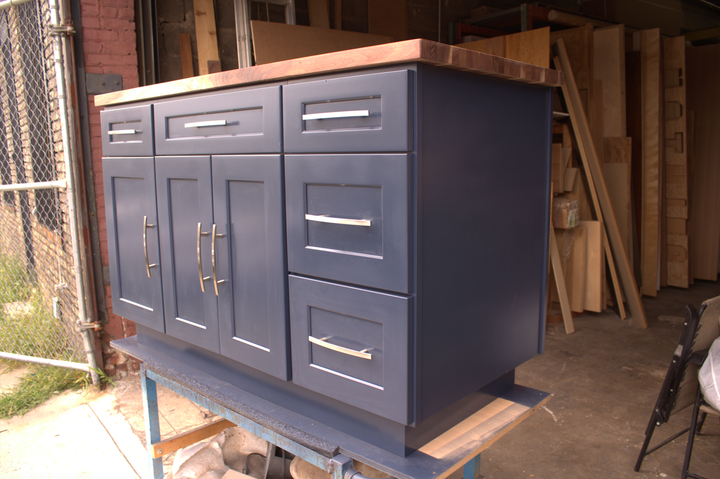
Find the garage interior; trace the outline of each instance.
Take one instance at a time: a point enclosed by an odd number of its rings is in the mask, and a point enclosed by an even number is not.
[[[720,3],[701,0],[561,1],[532,4],[510,1],[404,1],[356,0],[248,2],[243,15],[240,1],[220,0],[207,3],[214,11],[215,27],[196,24],[198,0],[136,1],[140,83],[148,85],[330,51],[347,40],[347,49],[418,37],[553,68],[553,43],[562,38],[603,175],[583,167],[584,155],[562,91],[555,95],[552,162],[553,200],[552,264],[550,268],[545,351],[516,370],[516,383],[553,394],[551,401],[482,454],[481,474],[488,478],[612,477],[623,478],[680,477],[685,450],[685,435],[648,456],[637,473],[633,471],[648,420],[682,330],[686,303],[699,308],[703,301],[720,295],[717,279],[720,257],[720,151]],[[694,446],[690,470],[707,478],[720,477],[720,423],[710,415]],[[653,444],[688,426],[692,407],[684,409],[655,431]],[[616,222],[625,257],[602,234],[608,222]],[[606,186],[612,206],[597,205],[591,194],[592,184]],[[621,276],[623,267],[631,274],[634,286]],[[214,50],[206,46],[216,36]],[[289,54],[289,43],[298,49]]]

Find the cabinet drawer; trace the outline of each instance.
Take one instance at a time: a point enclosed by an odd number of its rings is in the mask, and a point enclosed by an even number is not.
[[[154,155],[153,139],[152,105],[133,107],[101,111],[103,156],[150,156]]]
[[[406,293],[410,293],[409,268],[409,185],[410,155],[287,155],[285,159],[286,179],[286,200],[288,247],[288,270],[292,272],[376,288]]]
[[[280,86],[252,89],[158,103],[155,108],[156,150],[158,155],[192,154],[281,153]]]
[[[409,93],[410,85],[409,79],[411,71],[398,71],[286,85],[283,90],[285,151],[291,153],[324,152],[401,151],[413,150],[410,123]]]
[[[380,293],[290,275],[289,282],[293,379],[296,384],[397,422],[407,424],[411,423],[411,412],[409,404],[409,355],[410,319],[412,312],[412,302],[410,298]]]

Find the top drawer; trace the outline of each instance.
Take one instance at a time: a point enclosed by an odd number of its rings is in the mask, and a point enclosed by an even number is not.
[[[153,156],[153,138],[152,105],[133,107],[101,111],[103,157],[115,156]]]
[[[173,101],[162,102],[155,105],[156,154],[163,155],[265,153],[279,153],[282,149],[281,139],[280,86],[274,86],[249,90],[236,91]]]
[[[401,152],[413,150],[409,97],[411,73],[406,70],[292,84],[285,86],[283,90],[285,151],[289,153],[334,152]]]

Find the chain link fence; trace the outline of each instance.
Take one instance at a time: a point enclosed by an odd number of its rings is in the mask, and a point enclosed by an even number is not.
[[[79,315],[66,189],[48,186],[61,183],[65,178],[64,148],[61,127],[52,42],[49,35],[50,15],[47,3],[43,0],[30,2],[0,10],[0,177],[2,184],[0,198],[0,352],[57,360],[85,363],[87,359],[83,342],[76,323]]]

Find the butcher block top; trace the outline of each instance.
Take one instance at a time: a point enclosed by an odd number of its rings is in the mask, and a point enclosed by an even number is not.
[[[191,92],[209,91],[229,87],[283,80],[318,74],[323,74],[412,62],[429,64],[527,83],[554,87],[563,85],[563,74],[557,71],[445,44],[422,39],[403,41],[294,59],[173,81],[98,95],[94,101],[98,107],[173,96]]]

